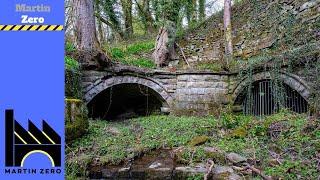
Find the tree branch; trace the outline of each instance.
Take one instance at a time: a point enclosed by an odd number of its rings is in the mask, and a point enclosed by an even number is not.
[[[109,26],[121,36],[122,39],[124,36],[123,32],[121,30],[117,29],[115,25],[110,22],[99,14],[97,13],[95,13],[95,17],[97,18],[103,23]]]

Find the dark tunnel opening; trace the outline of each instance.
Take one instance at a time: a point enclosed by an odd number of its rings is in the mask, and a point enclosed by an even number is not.
[[[261,116],[262,115],[270,115],[280,111],[280,109],[283,108],[290,110],[297,113],[305,113],[309,110],[308,102],[295,90],[285,83],[281,82],[277,85],[271,80],[264,80],[260,81],[257,81],[253,83],[251,87],[251,91],[248,91],[248,87],[236,98],[235,104],[241,105],[244,114],[249,115]]]
[[[146,86],[138,84],[133,84],[121,84],[113,86],[103,91],[93,98],[88,104],[89,116],[94,119],[119,120],[129,119],[141,116],[148,116],[148,115],[160,113],[162,107],[165,101],[163,99],[157,92]]]

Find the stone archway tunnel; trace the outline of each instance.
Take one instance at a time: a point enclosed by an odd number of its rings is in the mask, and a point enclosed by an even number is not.
[[[241,107],[241,110],[244,114],[260,116],[263,115],[269,115],[278,112],[281,108],[285,108],[294,112],[299,113],[306,113],[309,109],[310,88],[307,84],[303,79],[295,75],[282,71],[279,75],[278,80],[273,79],[271,72],[267,72],[257,73],[252,76],[252,78],[246,78],[241,81],[235,89],[233,93],[234,105]]]
[[[141,116],[145,116],[153,114],[158,114],[166,111],[169,107],[169,105],[172,101],[172,97],[162,85],[158,82],[153,79],[143,77],[124,75],[119,76],[113,76],[106,79],[102,78],[95,82],[91,89],[89,89],[85,96],[87,103],[89,113],[89,117],[96,118],[111,120],[118,120],[131,118]]]
[[[151,88],[144,85],[139,84],[135,83],[125,83],[116,85],[110,87],[101,92],[91,100],[88,104],[89,116],[93,118],[105,119],[110,120],[118,120],[150,115],[153,114],[158,114],[161,112],[161,108],[166,105],[166,101],[155,91]]]
[[[86,71],[83,75],[83,83],[85,98],[89,111],[89,117],[113,120],[149,115],[153,113],[158,113],[162,111],[169,112],[173,112],[179,115],[206,115],[218,113],[220,109],[229,104],[236,106],[243,104],[245,94],[243,93],[245,88],[249,86],[248,78],[239,79],[236,73],[195,72],[171,72],[154,70],[142,71],[132,71],[127,69],[123,69],[116,72],[104,71]],[[282,72],[280,76],[281,80],[289,90],[296,94],[299,100],[292,103],[303,103],[308,104],[312,91],[302,77],[290,73]],[[271,75],[269,71],[262,73],[257,73],[253,75],[253,80],[257,82],[271,80]],[[307,112],[306,105],[303,110],[297,110],[297,112]]]

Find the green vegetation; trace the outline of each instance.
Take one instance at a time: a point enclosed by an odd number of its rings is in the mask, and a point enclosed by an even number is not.
[[[123,64],[136,66],[139,67],[151,68],[155,68],[155,65],[152,59],[144,58],[136,58],[138,59],[133,58],[129,58],[127,59],[123,59],[119,61],[123,63]]]
[[[65,132],[66,142],[70,142],[80,137],[85,133],[86,133],[89,125],[88,123],[87,112],[86,108],[81,99],[83,97],[82,93],[81,80],[80,65],[78,61],[74,58],[74,54],[76,54],[76,50],[75,46],[71,43],[67,41],[65,47],[66,54],[65,59],[65,92],[66,100],[65,98],[66,103],[65,108]]]
[[[80,66],[76,59],[75,59],[69,54],[72,54],[76,52],[76,50],[75,46],[71,43],[67,41],[65,45],[65,51],[67,55],[65,57],[65,67],[67,70],[74,71],[78,71],[80,67]]]
[[[68,70],[74,71],[78,71],[80,67],[79,64],[76,60],[69,56],[65,56],[65,68]]]
[[[155,65],[150,55],[151,55],[152,51],[154,47],[154,40],[142,41],[136,40],[138,41],[132,42],[131,44],[125,43],[127,44],[119,44],[115,45],[108,49],[109,54],[111,55],[112,59],[118,62],[120,62],[127,65],[131,65],[139,67],[150,68],[155,68]]]
[[[145,42],[141,42],[132,44],[127,46],[126,50],[127,54],[138,54],[142,52],[148,52],[154,48],[154,41],[147,41]]]
[[[80,137],[87,132],[87,131],[89,124],[87,116],[87,111],[85,106],[81,100],[77,99],[67,99],[65,100],[66,104],[65,109],[66,109],[65,114],[65,123],[66,127],[65,134],[66,138],[65,138],[67,142],[70,142]]]
[[[75,45],[67,41],[65,45],[65,50],[67,53],[71,53],[76,51],[76,47],[74,46]]]
[[[188,117],[160,116],[150,116],[141,118],[133,119],[127,122],[110,122],[103,120],[94,120],[90,121],[89,132],[85,137],[74,142],[68,150],[67,148],[67,153],[79,147],[90,147],[95,144],[100,147],[95,147],[96,151],[86,152],[85,155],[96,155],[99,157],[103,157],[105,163],[116,164],[120,163],[121,161],[134,156],[143,151],[147,151],[155,148],[168,147],[175,147],[188,144],[190,137],[195,137],[205,133],[216,124],[216,120],[213,118],[205,119],[207,118]],[[131,153],[126,151],[131,148]]]
[[[139,118],[121,122],[111,122],[100,120],[94,121],[90,121],[89,131],[84,137],[75,141],[67,147],[67,175],[85,175],[85,171],[90,163],[98,159],[102,165],[111,164],[118,164],[139,155],[144,152],[165,147],[185,147],[179,157],[177,162],[191,165],[195,163],[201,162],[205,163],[208,158],[213,158],[216,164],[224,164],[225,160],[224,156],[220,154],[209,154],[204,151],[204,147],[213,147],[217,148],[222,152],[234,152],[244,156],[255,162],[257,167],[261,168],[265,174],[280,178],[286,179],[307,178],[316,179],[318,175],[317,166],[320,147],[320,124],[318,120],[314,119],[307,119],[305,115],[299,115],[286,112],[281,113],[261,119],[248,116],[225,114],[218,120],[212,117],[201,118],[195,117],[154,116]],[[190,146],[191,139],[198,139],[195,137],[209,137],[203,142],[194,146]]]
[[[210,62],[208,63],[202,62],[204,63],[198,63],[196,67],[200,70],[208,70],[216,72],[218,72],[222,71],[222,67],[220,63],[214,63]]]

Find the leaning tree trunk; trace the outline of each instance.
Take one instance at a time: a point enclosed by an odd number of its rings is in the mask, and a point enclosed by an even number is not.
[[[83,68],[98,68],[101,63],[106,62],[108,58],[104,54],[101,48],[97,38],[95,21],[93,0],[73,0],[74,7],[75,21],[75,33],[76,37],[77,47],[80,53],[80,57],[79,58]]]
[[[224,3],[224,22],[225,40],[225,60],[226,60],[225,64],[227,69],[229,69],[229,65],[232,60],[233,53],[232,40],[232,36],[231,19],[231,0],[225,0]]]
[[[156,40],[155,49],[152,55],[157,66],[158,67],[160,67],[168,65],[169,61],[175,59],[176,59],[175,45],[175,41],[176,31],[175,23],[169,21],[166,26],[161,27],[157,36]]]
[[[133,28],[132,11],[132,7],[133,5],[132,0],[121,0],[121,4],[123,11],[124,15],[124,19],[125,29],[126,38],[130,38],[132,36],[133,32]]]

